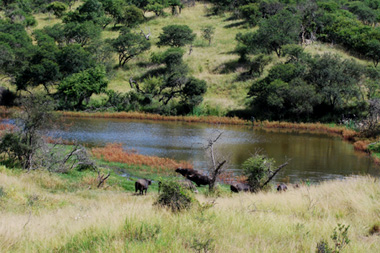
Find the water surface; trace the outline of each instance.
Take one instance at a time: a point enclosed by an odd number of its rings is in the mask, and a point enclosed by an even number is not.
[[[108,143],[121,143],[126,148],[136,149],[141,154],[172,158],[178,160],[185,160],[192,161],[196,169],[206,169],[208,159],[204,149],[209,139],[215,138],[222,131],[223,133],[215,148],[220,156],[229,158],[229,170],[238,171],[242,163],[257,151],[261,151],[270,157],[275,159],[278,165],[290,159],[290,163],[276,177],[277,181],[287,178],[292,182],[303,180],[318,181],[330,179],[342,178],[353,175],[363,174],[380,175],[379,170],[368,156],[354,151],[353,146],[337,137],[321,134],[290,132],[268,131],[260,129],[256,129],[251,126],[224,126],[178,122],[164,122],[140,121],[125,119],[71,118],[67,118],[66,122],[70,124],[71,128],[52,131],[53,135],[91,145],[104,145]]]

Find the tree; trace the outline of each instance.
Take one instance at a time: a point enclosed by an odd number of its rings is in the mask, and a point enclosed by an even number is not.
[[[256,26],[260,19],[262,15],[262,14],[259,9],[259,5],[257,3],[254,3],[250,4],[239,7],[239,11],[242,18],[246,20],[251,27]]]
[[[168,7],[167,6],[167,0],[148,0],[148,4],[144,7],[144,10],[149,11],[150,11],[154,12],[156,16],[160,16],[164,14],[164,8]]]
[[[324,103],[329,106],[329,111],[334,111],[342,107],[349,100],[359,96],[359,85],[363,70],[362,67],[353,60],[342,60],[339,56],[330,54],[325,54],[321,56],[318,55],[311,60],[310,65],[310,71],[305,79],[316,87],[316,91],[320,94]]]
[[[279,58],[281,55],[282,47],[287,44],[293,44],[297,43],[300,30],[300,25],[299,18],[290,12],[288,11],[282,11],[275,15],[261,21],[259,29],[257,32],[244,34],[239,33],[236,38],[240,45],[238,45],[237,51],[241,53],[241,57],[244,58],[246,54],[252,53],[256,53],[262,51],[269,53],[274,51]]]
[[[129,6],[125,6],[122,10],[122,16],[120,20],[118,20],[118,22],[124,24],[128,27],[133,27],[143,22],[144,20],[144,15],[141,9],[140,9],[134,5],[127,5]]]
[[[62,2],[54,1],[48,5],[46,9],[50,12],[53,12],[56,17],[58,18],[62,17],[64,12],[67,10],[67,6],[63,3]]]
[[[95,24],[91,21],[86,21],[81,23],[75,22],[71,22],[64,25],[63,30],[63,34],[67,45],[68,44],[73,43],[77,43],[81,45],[81,46],[85,46],[89,44],[91,41],[96,40],[100,38],[101,30],[99,26]]]
[[[159,46],[163,46],[180,47],[193,42],[196,36],[196,34],[192,33],[193,31],[186,25],[169,25],[164,27],[163,26],[163,31],[164,32],[159,35],[159,42],[156,44]]]
[[[128,29],[123,29],[120,34],[118,38],[111,40],[110,42],[112,46],[119,56],[119,66],[124,66],[129,60],[145,51],[150,50],[150,42],[145,39],[145,37],[139,34],[133,33]]]
[[[66,46],[62,48],[57,57],[58,65],[59,63],[60,72],[65,76],[71,75],[71,74],[80,72],[86,69],[90,68],[95,67],[95,62],[91,54],[79,45],[77,44],[72,44]]]
[[[221,173],[222,173],[227,162],[227,159],[222,158],[218,155],[216,150],[215,149],[215,145],[217,142],[221,137],[223,133],[224,132],[220,132],[215,139],[208,139],[208,144],[206,147],[206,151],[208,155],[210,160],[209,163],[209,174],[210,180],[209,187],[209,191],[213,193],[216,181]]]
[[[108,83],[106,79],[106,74],[104,69],[100,67],[94,67],[71,75],[67,77],[59,84],[58,89],[58,93],[62,103],[62,107],[72,109],[70,108],[79,109],[83,107],[83,101],[87,100],[87,103],[92,94],[99,94],[105,91]]]
[[[215,30],[215,28],[213,26],[209,25],[210,26],[206,26],[202,28],[202,37],[209,42],[209,45],[211,45],[211,43]]]
[[[377,66],[380,61],[380,41],[376,39],[374,39],[367,42],[367,51],[366,56],[372,60],[375,67],[377,67]]]
[[[99,24],[99,21],[105,16],[104,9],[102,5],[102,3],[97,0],[86,0],[83,5],[79,6],[74,12],[68,12],[63,19],[64,23],[76,22],[81,23],[87,21],[91,21],[96,24]]]

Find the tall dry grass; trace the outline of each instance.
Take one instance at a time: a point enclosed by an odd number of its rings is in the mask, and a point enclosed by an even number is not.
[[[152,205],[158,195],[149,191],[147,196],[138,196],[115,189],[105,190],[90,190],[86,188],[70,193],[61,192],[55,193],[39,185],[48,180],[52,185],[60,183],[55,179],[50,181],[49,175],[25,174],[14,173],[0,167],[0,183],[2,190],[0,216],[0,243],[2,252],[165,252],[191,252],[204,249],[215,252],[314,252],[319,241],[325,239],[331,244],[330,236],[338,223],[350,225],[348,236],[351,241],[344,252],[380,252],[380,235],[371,232],[380,220],[380,184],[376,179],[369,177],[356,177],[341,181],[324,182],[320,185],[289,190],[283,194],[272,191],[255,194],[236,194],[217,198],[214,205],[208,208],[196,207],[183,213],[173,214],[166,210]],[[197,199],[202,203],[212,200],[198,194]],[[37,196],[31,204],[30,196]]]
[[[175,169],[179,167],[186,168],[191,168],[193,167],[191,163],[184,161],[176,161],[172,159],[166,158],[162,158],[154,156],[148,156],[139,154],[132,150],[127,150],[123,149],[122,144],[108,144],[104,147],[92,148],[91,152],[96,158],[106,160],[104,161],[123,163],[135,165],[144,165],[157,169],[156,173],[161,174],[169,174],[173,173]]]
[[[228,117],[206,116],[167,116],[156,114],[147,113],[139,112],[96,112],[92,113],[84,112],[75,112],[63,111],[59,113],[65,117],[72,117],[95,118],[111,118],[132,119],[145,120],[168,121],[178,121],[192,123],[199,123],[220,124],[243,125],[249,124],[249,122],[245,120],[234,117]]]

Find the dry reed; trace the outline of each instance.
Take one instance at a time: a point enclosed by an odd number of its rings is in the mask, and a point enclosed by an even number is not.
[[[63,111],[59,112],[62,116],[67,117],[73,117],[96,118],[109,118],[132,119],[144,120],[167,121],[175,121],[193,123],[223,124],[238,125],[246,125],[250,123],[249,121],[243,120],[236,117],[228,117],[206,116],[165,116],[157,114],[146,113],[138,112],[96,112],[92,113],[84,112],[71,112]]]
[[[102,159],[109,162],[115,162],[136,165],[145,165],[156,169],[158,173],[163,174],[172,173],[177,167],[189,168],[193,167],[191,163],[184,161],[177,161],[167,158],[162,158],[154,156],[149,156],[138,154],[134,151],[128,150],[123,149],[122,144],[108,144],[104,147],[96,148],[92,148],[91,151],[94,156],[99,159]]]

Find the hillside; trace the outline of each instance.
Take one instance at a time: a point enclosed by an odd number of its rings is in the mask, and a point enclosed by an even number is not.
[[[346,2],[339,3],[321,1],[300,3],[286,2],[248,1],[238,0],[235,5],[225,1],[207,2],[185,1],[164,1],[154,0],[126,5],[118,1],[68,1],[70,8],[57,10],[53,4],[38,4],[31,0],[28,8],[5,2],[2,13],[5,21],[16,26],[12,28],[2,28],[3,32],[19,29],[16,25],[22,24],[33,41],[33,47],[25,37],[22,48],[12,50],[12,43],[4,39],[11,49],[10,58],[4,58],[1,84],[15,90],[50,90],[60,102],[58,108],[66,110],[91,110],[144,111],[162,114],[225,115],[238,109],[262,119],[317,121],[335,121],[343,114],[364,114],[368,109],[368,100],[373,99],[372,89],[377,95],[379,75],[377,70],[379,33],[376,19],[370,19],[379,12],[375,3],[365,1],[352,3]],[[158,47],[164,27],[173,26],[187,26],[196,35],[195,40],[185,43],[177,56],[180,64],[170,65],[175,47],[165,45]],[[125,64],[118,64],[117,50],[123,50],[114,43],[131,43],[142,32],[150,35],[146,49],[136,49],[137,41],[127,46],[128,50],[136,50]],[[102,67],[106,73],[97,73],[107,78],[90,81],[99,83],[97,88],[77,87],[84,80],[78,74],[83,72],[86,76],[94,66]],[[207,26],[212,29],[210,44],[203,36],[202,32]],[[319,66],[326,69],[325,74],[320,74],[314,71]],[[173,87],[169,76],[178,74]],[[348,75],[339,79],[331,80],[331,76]],[[131,89],[130,80],[138,85]],[[70,63],[70,58],[76,59],[76,63]],[[287,46],[298,45],[294,50]],[[21,53],[19,49],[25,50],[30,53]],[[262,109],[267,107],[271,114]],[[330,87],[323,86],[330,81]],[[307,97],[305,102],[301,95]]]

